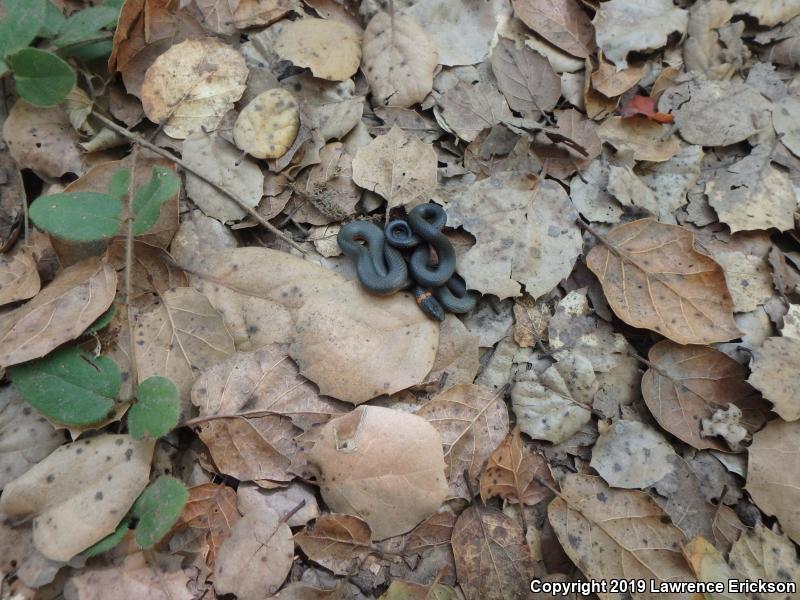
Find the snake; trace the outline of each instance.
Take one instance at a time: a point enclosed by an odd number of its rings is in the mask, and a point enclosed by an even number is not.
[[[337,242],[344,253],[356,260],[356,271],[358,279],[365,288],[376,295],[389,295],[406,288],[410,285],[407,266],[402,254],[395,248],[387,243],[383,230],[373,223],[365,221],[353,221],[343,226],[337,236]]]

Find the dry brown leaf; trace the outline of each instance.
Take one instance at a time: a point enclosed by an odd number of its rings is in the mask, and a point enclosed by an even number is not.
[[[284,488],[270,489],[264,489],[254,484],[240,483],[237,489],[237,507],[242,514],[259,513],[265,507],[270,507],[281,515],[291,515],[285,522],[291,527],[300,527],[319,517],[320,512],[315,488],[308,484],[297,482],[293,482]],[[302,508],[297,508],[303,503]]]
[[[300,125],[300,114],[296,100],[290,92],[281,88],[274,88],[261,93],[241,111],[234,126],[233,133],[236,145],[241,149],[257,159],[277,159],[287,154],[298,136]]]
[[[345,416],[335,418],[324,425],[314,446],[306,459],[321,470],[320,488],[324,499],[332,510],[357,515],[368,523],[374,539],[379,540],[408,532],[437,509],[446,498],[448,489],[442,452],[442,439],[435,429],[419,416],[376,406],[361,406]]]
[[[452,314],[448,314],[440,325],[440,336],[437,354],[431,370],[426,379],[431,384],[435,384],[438,392],[445,391],[450,388],[461,383],[472,383],[480,368],[479,355],[478,336],[470,333],[458,317]]]
[[[376,137],[370,143],[359,150],[352,162],[353,180],[360,187],[376,193],[387,200],[389,209],[405,204],[409,208],[428,201],[436,188],[437,178],[437,158],[433,146],[406,132],[398,126],[394,126],[386,135]]]
[[[34,518],[34,546],[50,560],[67,561],[91,545],[113,532],[148,482],[154,445],[152,440],[135,440],[127,435],[103,434],[92,438],[63,445],[19,478],[6,485],[0,500],[0,512],[10,516]]]
[[[549,490],[537,481],[537,477],[550,482],[555,487],[547,462],[543,455],[531,451],[521,438],[519,426],[512,431],[489,457],[487,465],[480,477],[480,494],[484,502],[491,497],[497,496],[512,503],[519,503],[531,506],[535,505],[550,495]]]
[[[462,81],[444,93],[440,101],[441,115],[449,128],[453,131],[462,139],[468,142],[474,141],[482,131],[500,123],[513,120],[513,116],[505,99],[500,93],[495,86],[482,82],[472,84]]]
[[[81,175],[86,169],[83,155],[78,145],[79,139],[77,132],[72,128],[66,111],[60,106],[48,108],[36,107],[20,99],[15,102],[3,124],[3,139],[8,146],[8,150],[19,169],[31,169],[45,176],[57,178],[67,173],[74,173]]]
[[[609,487],[598,477],[570,473],[562,481],[561,495],[550,503],[548,510],[549,519],[565,552],[586,577],[597,579],[652,579],[657,587],[662,582],[695,580],[681,554],[681,548],[685,541],[683,534],[670,522],[662,510],[644,492],[629,490],[616,490]],[[677,593],[651,593],[647,591],[636,596],[644,600],[668,599],[673,600],[685,600],[686,595]],[[620,598],[619,594],[599,593],[601,600]]]
[[[188,488],[188,499],[180,518],[176,524],[176,529],[188,528],[204,538],[207,545],[206,563],[210,566],[216,564],[216,556],[221,545],[230,534],[230,530],[240,518],[236,505],[236,492],[229,486],[208,483]]]
[[[344,589],[340,587],[332,589],[323,589],[315,587],[298,582],[292,582],[283,587],[279,593],[274,596],[274,600],[343,600]],[[312,6],[318,0],[312,0]]]
[[[22,248],[14,253],[0,255],[0,306],[35,296],[40,290],[41,284],[36,261],[31,253]]]
[[[345,514],[328,513],[319,517],[313,526],[300,531],[295,537],[295,542],[310,559],[339,575],[349,575],[372,551],[372,535],[369,525],[358,517]]]
[[[236,28],[234,24],[234,14],[241,3],[241,0],[195,0],[195,5],[203,17],[203,23],[205,27],[214,33],[225,35],[229,35],[235,32]]]
[[[278,513],[267,507],[258,513],[245,514],[231,529],[230,535],[223,543],[218,553],[214,569],[214,588],[221,594],[234,593],[239,600],[261,600],[275,593],[284,581],[292,566],[294,554],[294,546],[291,530]],[[253,567],[260,564],[260,568]]]
[[[720,351],[708,347],[694,346],[683,346],[664,340],[653,346],[648,354],[651,365],[642,378],[642,392],[648,408],[662,427],[683,441],[697,448],[726,449],[717,439],[702,436],[702,421],[711,417],[716,411],[726,408],[732,402],[750,417],[745,421],[760,425],[759,412],[754,399],[755,391],[745,380],[746,371],[744,367]]]
[[[530,581],[534,576],[534,564],[522,528],[511,518],[496,509],[473,505],[462,512],[455,524],[451,540],[455,561],[457,578],[467,600],[522,600],[528,598]]]
[[[0,316],[0,367],[7,367],[43,356],[61,344],[77,337],[112,304],[115,295],[117,279],[115,271],[108,263],[95,257],[65,269],[37,295],[25,304]]]
[[[795,0],[736,0],[733,5],[734,14],[740,15],[745,14],[753,17],[757,19],[760,25],[769,26],[774,26],[789,21],[800,14],[800,4]]]
[[[446,505],[421,523],[405,537],[403,548],[404,554],[422,554],[433,548],[450,544],[453,528],[457,517]]]
[[[477,239],[477,243],[460,258],[459,272],[466,280],[468,287],[504,298],[521,295],[521,283],[532,297],[540,297],[548,293],[571,272],[582,245],[580,231],[575,223],[577,215],[563,189],[552,180],[540,181],[534,177],[511,173],[501,173],[475,183],[447,206],[449,224],[454,227],[463,226]]]
[[[192,403],[199,408],[201,417],[243,413],[257,415],[263,410],[263,415],[271,414],[289,418],[298,428],[307,429],[327,421],[346,412],[344,405],[319,395],[314,385],[299,374],[297,367],[288,356],[284,345],[273,344],[265,346],[253,352],[238,352],[226,360],[203,371],[196,380],[192,388]]]
[[[777,581],[792,581],[800,585],[800,562],[794,545],[786,536],[774,532],[758,521],[754,528],[743,532],[731,549],[729,557],[729,562],[732,568],[737,572],[752,580]],[[793,594],[781,594],[775,593],[761,596],[767,600],[790,600]]]
[[[292,92],[297,98],[303,101],[322,137],[326,141],[342,139],[361,121],[365,98],[357,93],[355,84],[350,80],[335,82],[328,81],[312,77],[308,74],[299,74],[281,80],[280,84]]]
[[[771,271],[766,258],[736,250],[732,251],[719,250],[715,249],[713,253],[713,259],[721,265],[725,273],[726,282],[732,297],[735,312],[740,313],[753,311],[770,300],[774,294],[774,285]]]
[[[574,0],[512,0],[513,7],[518,17],[529,27],[549,42],[575,57],[586,58],[593,54],[595,49],[594,30],[591,21],[581,8],[579,3]]]
[[[547,336],[548,325],[552,314],[547,304],[541,301],[538,302],[530,296],[525,296],[515,299],[513,308],[514,316],[514,340],[521,348],[534,347],[538,341],[546,340]]]
[[[605,241],[592,248],[586,258],[586,264],[598,277],[611,307],[620,318],[631,325],[653,330],[681,344],[706,344],[730,340],[740,335],[732,316],[733,303],[727,288],[722,268],[708,256],[694,248],[694,235],[685,228],[660,223],[650,219],[642,219],[613,228],[605,237]]]
[[[537,143],[535,149],[536,155],[542,163],[544,172],[552,177],[565,180],[575,172],[583,169],[593,159],[600,155],[602,151],[602,143],[597,134],[597,126],[579,111],[572,109],[554,111],[557,121],[556,134],[575,143],[582,148],[583,152],[579,152],[575,149],[562,143],[551,134],[535,136]]]
[[[642,422],[618,419],[602,431],[592,451],[591,467],[610,485],[616,488],[638,489],[648,487],[660,480],[672,470],[671,459],[677,456],[670,445],[658,431]]]
[[[265,27],[279,20],[290,12],[303,13],[302,6],[298,0],[240,0],[237,8],[233,16],[233,21],[237,29],[244,29],[254,27]]]
[[[302,68],[309,68],[315,77],[336,81],[349,79],[356,73],[361,61],[361,41],[359,33],[349,26],[333,20],[308,18],[286,23],[275,42],[274,50],[280,57]]]
[[[414,17],[407,15],[396,14],[392,16],[384,12],[380,12],[371,19],[364,33],[362,69],[371,89],[374,105],[408,107],[423,100],[431,90],[433,85],[433,74],[437,64],[437,54],[433,43]]]
[[[601,54],[599,67],[591,74],[591,84],[594,89],[609,98],[615,97],[623,94],[637,84],[645,74],[646,68],[642,65],[638,66],[634,66],[618,71],[614,65],[603,59]]]
[[[800,459],[800,423],[775,420],[768,423],[765,428],[753,435],[753,442],[748,451],[748,464],[746,488],[756,505],[765,513],[777,517],[783,531],[795,542],[800,541]]]
[[[218,363],[234,353],[233,339],[224,324],[221,314],[215,310],[206,297],[191,288],[176,288],[161,295],[161,302],[148,312],[135,314],[136,365],[141,380],[156,374],[170,378],[177,387],[181,396],[184,418],[189,410],[189,394],[197,372]]]
[[[597,134],[602,141],[611,145],[621,152],[628,151],[632,152],[633,158],[637,160],[655,162],[662,162],[670,159],[680,151],[680,142],[667,126],[651,120],[644,116],[635,116],[630,118],[614,117],[605,120],[597,129]]]
[[[213,38],[206,38],[197,40],[187,40],[173,46],[157,58],[147,70],[141,89],[142,104],[147,118],[161,126],[166,134],[174,138],[183,139],[195,131],[202,130],[209,132],[217,128],[224,115],[243,94],[248,73],[243,57],[233,48]]]
[[[747,600],[747,596],[742,593],[737,593],[729,591],[728,581],[736,580],[736,575],[727,564],[722,554],[705,538],[698,536],[691,540],[683,549],[683,553],[687,561],[694,572],[698,581],[703,582],[720,582],[724,584],[724,591],[714,593],[714,597],[723,600]]]
[[[415,413],[428,420],[439,432],[445,447],[444,457],[447,467],[447,480],[450,484],[450,494],[468,499],[467,485],[463,472],[467,471],[472,483],[476,483],[488,457],[507,435],[509,429],[507,408],[500,395],[489,389],[479,385],[460,384],[434,397]]]
[[[292,188],[297,197],[305,199],[307,202],[300,204],[293,217],[295,221],[311,223],[315,225],[324,225],[350,217],[355,214],[356,206],[363,193],[353,180],[352,159],[340,141],[325,145],[320,152],[320,163],[302,172]],[[338,245],[332,240],[336,247],[338,253]]]
[[[511,108],[517,112],[526,113],[535,118],[542,112],[553,110],[561,96],[561,81],[545,57],[526,46],[519,46],[511,39],[500,37],[492,52],[491,59],[492,69],[498,81],[498,86]]]
[[[761,391],[765,398],[774,404],[773,411],[786,421],[794,421],[800,419],[800,399],[797,394],[800,387],[800,339],[788,337],[769,337],[764,342],[762,346],[753,350],[753,356],[750,364],[751,372],[748,382]]]
[[[161,249],[139,241],[134,241],[134,248],[132,287],[132,304],[140,308],[150,306],[155,300],[155,295],[163,293],[173,288],[188,286],[188,280],[185,272],[176,267],[167,258],[166,254]],[[119,281],[126,281],[125,240],[119,239],[111,243],[108,252],[108,261],[117,269]]]

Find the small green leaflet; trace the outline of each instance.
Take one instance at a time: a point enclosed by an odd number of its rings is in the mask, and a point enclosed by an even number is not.
[[[128,413],[128,422],[129,432],[134,439],[151,438],[157,438],[165,435],[177,425],[180,411],[179,396],[177,388],[172,381],[167,378],[159,376],[153,376],[140,383],[138,387],[137,400]]]
[[[76,347],[68,346],[56,350],[42,358],[9,368],[9,374],[13,383],[25,401],[54,421],[69,426],[82,426],[99,422],[108,417],[112,410],[121,386],[121,375],[116,363],[108,357],[96,357]]]
[[[117,312],[117,305],[113,304],[102,314],[85,330],[84,335],[91,335],[107,327]]]
[[[38,34],[40,37],[51,38],[56,36],[65,22],[66,19],[60,9],[55,6],[50,0],[45,1],[46,8],[44,20]]]
[[[113,174],[109,182],[108,189],[109,195],[121,200],[129,192],[130,178],[130,171],[126,169],[120,169]]]
[[[69,64],[54,54],[35,48],[24,48],[6,57],[8,66],[13,70],[17,91],[21,97],[34,105],[45,107],[57,105],[63,100],[76,84],[76,76]]]
[[[46,0],[4,0],[5,16],[0,23],[0,59],[4,59],[8,55],[28,46],[37,35],[42,24],[45,20],[47,5]],[[0,75],[7,70],[6,64],[0,61]]]
[[[60,28],[58,37],[52,42],[59,47],[63,47],[96,39],[103,35],[100,30],[113,26],[116,22],[120,11],[112,6],[101,6],[87,7],[67,19]]]
[[[68,192],[39,197],[30,205],[30,217],[38,228],[59,238],[74,241],[95,241],[112,237],[118,233],[123,205],[121,201],[111,195],[93,192]]]
[[[133,204],[134,220],[133,231],[134,235],[141,235],[145,233],[155,224],[159,217],[162,205],[179,192],[180,188],[180,179],[171,169],[154,165],[151,178],[147,183],[136,190]]]
[[[123,538],[129,529],[131,522],[131,518],[126,516],[120,523],[115,531],[88,548],[82,554],[87,557],[93,557],[108,551],[115,547]]]
[[[138,524],[136,528],[136,540],[139,546],[143,548],[151,547],[160,541],[170,530],[179,518],[188,499],[188,491],[182,481],[170,476],[162,475],[147,487],[136,500],[130,512],[131,516],[138,519]]]

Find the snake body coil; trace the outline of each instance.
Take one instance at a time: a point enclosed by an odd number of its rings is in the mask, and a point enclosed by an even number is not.
[[[337,241],[344,254],[356,258],[356,268],[358,279],[370,292],[380,295],[389,295],[406,288],[410,284],[406,263],[399,251],[386,243],[384,233],[379,227],[372,223],[364,221],[354,221],[342,227],[337,237]]]

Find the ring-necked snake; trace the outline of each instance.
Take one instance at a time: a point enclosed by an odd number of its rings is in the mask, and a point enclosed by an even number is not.
[[[452,245],[442,231],[446,221],[446,214],[440,206],[432,203],[415,207],[408,215],[408,221],[394,220],[388,223],[383,231],[372,223],[364,221],[351,222],[342,227],[337,238],[338,244],[346,255],[356,258],[358,279],[365,288],[374,294],[387,295],[414,285],[413,291],[420,307],[429,317],[440,321],[444,319],[445,311],[457,313],[469,312],[475,305],[478,294],[468,292],[464,280],[455,273],[456,257]],[[399,249],[411,251],[408,267]]]

